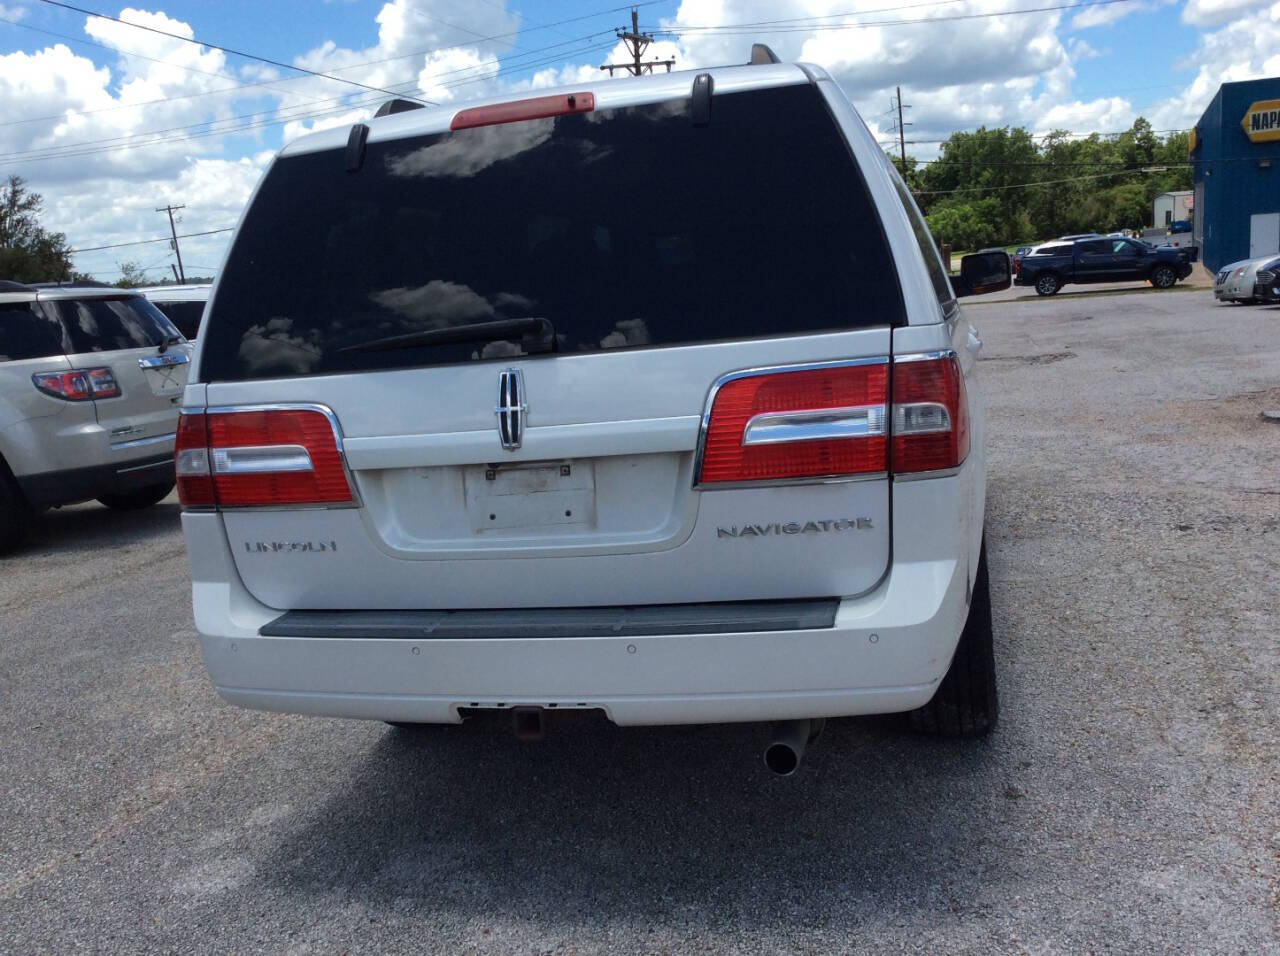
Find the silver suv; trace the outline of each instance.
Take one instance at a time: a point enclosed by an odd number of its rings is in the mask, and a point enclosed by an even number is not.
[[[197,337],[203,313],[208,297],[210,288],[210,284],[193,284],[189,285],[168,285],[145,287],[140,287],[135,290],[143,295],[163,312],[188,341],[194,341]]]
[[[189,361],[189,346],[169,320],[143,297],[127,290],[93,284],[38,286],[0,281],[0,552],[14,549],[23,539],[32,514],[41,509],[95,498],[112,508],[137,509],[157,503],[174,488],[173,447],[179,403]]]
[[[837,85],[819,67],[781,64],[757,53],[753,65],[580,85],[526,99],[400,113],[298,139],[277,156],[246,211],[211,296],[179,427],[177,470],[203,656],[220,695],[244,707],[410,723],[455,723],[477,709],[513,709],[519,732],[535,736],[549,711],[596,708],[620,725],[785,720],[769,764],[790,771],[822,717],[911,710],[919,728],[950,735],[985,734],[998,713],[983,544],[985,413],[974,370],[980,343],[955,296],[1009,286],[1009,259],[1003,251],[967,258],[954,289],[911,196]]]

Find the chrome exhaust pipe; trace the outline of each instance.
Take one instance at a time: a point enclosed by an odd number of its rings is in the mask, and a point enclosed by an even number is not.
[[[797,720],[775,722],[772,729],[772,741],[764,750],[764,761],[769,770],[780,776],[788,776],[794,773],[799,767],[808,743],[817,738],[825,724],[824,720],[801,719]]]

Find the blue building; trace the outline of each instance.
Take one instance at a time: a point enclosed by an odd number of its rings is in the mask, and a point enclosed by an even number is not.
[[[1230,262],[1280,252],[1280,77],[1222,84],[1191,134],[1190,160],[1193,168],[1194,190],[1193,232],[1200,249],[1200,259],[1214,272]]]

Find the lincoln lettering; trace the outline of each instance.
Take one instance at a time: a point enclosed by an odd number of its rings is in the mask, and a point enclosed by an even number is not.
[[[336,540],[321,541],[279,542],[280,541],[265,542],[261,541],[244,543],[246,551],[250,553],[278,553],[301,552],[333,552],[337,550]]]
[[[871,529],[873,527],[871,518],[857,517],[858,518],[815,520],[800,522],[778,522],[767,524],[748,524],[740,526],[717,527],[717,537],[739,538],[805,534]]]

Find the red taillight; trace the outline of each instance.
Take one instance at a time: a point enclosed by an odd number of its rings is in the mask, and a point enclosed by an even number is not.
[[[892,454],[891,466],[894,474],[915,473],[957,468],[967,457],[969,449],[969,422],[963,376],[954,354],[930,357],[900,356],[893,368]]]
[[[244,507],[354,504],[354,496],[345,471],[334,426],[326,413],[316,409],[283,408],[263,410],[183,414],[176,441],[176,468],[181,503],[194,507]]]
[[[42,393],[68,401],[75,402],[118,397],[122,394],[111,369],[107,367],[93,367],[93,368],[54,372],[36,373],[32,375],[33,384]]]
[[[563,95],[546,96],[461,110],[452,119],[450,129],[455,131],[463,129],[550,117],[560,115],[589,112],[594,110],[594,97],[591,92]]]
[[[206,415],[202,412],[183,412],[180,416],[175,441],[175,464],[176,480],[180,503],[185,507],[212,507],[216,504],[209,464],[206,430]]]
[[[877,473],[886,471],[886,405],[888,389],[888,362],[882,361],[744,375],[725,381],[715,393],[705,434],[698,482],[702,485],[731,482],[770,481]]]

